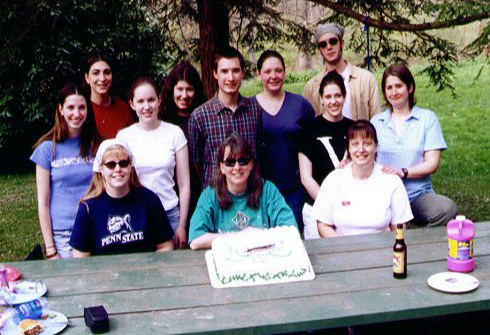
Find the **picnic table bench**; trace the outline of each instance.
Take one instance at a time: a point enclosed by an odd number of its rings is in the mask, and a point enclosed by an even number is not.
[[[426,280],[435,273],[447,271],[447,240],[445,227],[408,230],[405,237],[408,248],[408,278],[401,280],[394,279],[392,273],[392,247],[394,243],[394,234],[390,232],[358,236],[304,241],[316,275],[313,281],[235,288],[215,289],[210,284],[203,251],[184,250],[165,253],[149,253],[96,257],[68,260],[20,262],[8,264],[21,270],[24,279],[41,280],[48,286],[47,298],[51,309],[64,313],[73,323],[63,332],[69,334],[91,334],[83,321],[83,307],[104,305],[109,314],[111,332],[120,334],[165,333],[199,333],[212,332],[275,333],[359,325],[484,310],[490,309],[490,222],[477,223],[474,244],[476,261],[473,275],[482,282],[477,290],[463,294],[447,294],[431,289]]]

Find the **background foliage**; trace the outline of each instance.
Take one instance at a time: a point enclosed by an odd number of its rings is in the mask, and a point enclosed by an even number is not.
[[[7,157],[0,169],[7,169],[21,166],[18,159],[28,157],[30,148],[40,135],[51,127],[54,119],[54,104],[56,92],[66,81],[81,82],[83,78],[83,64],[88,56],[95,53],[101,53],[114,60],[111,65],[115,76],[113,91],[117,95],[124,97],[132,80],[142,75],[161,76],[168,58],[166,47],[166,34],[158,25],[152,8],[147,5],[148,1],[134,0],[68,0],[3,0],[0,18],[0,93],[0,156]]]

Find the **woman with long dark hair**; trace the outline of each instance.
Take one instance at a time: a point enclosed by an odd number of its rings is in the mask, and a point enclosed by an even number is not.
[[[162,103],[160,107],[160,116],[162,120],[178,125],[184,132],[188,139],[187,127],[189,118],[194,109],[205,102],[206,98],[202,81],[199,74],[193,65],[186,61],[181,61],[170,73],[164,84],[161,94]]]
[[[294,215],[275,185],[271,182],[261,179],[256,158],[249,143],[239,135],[232,135],[223,142],[218,152],[218,163],[214,174],[213,185],[206,188],[200,196],[196,210],[191,220],[189,237],[191,249],[198,249],[209,248],[213,240],[221,233],[239,232],[252,227],[256,228],[265,229],[283,225],[293,225],[297,227]]]
[[[94,116],[88,94],[75,84],[67,83],[59,92],[55,112],[55,123],[52,129],[42,136],[34,146],[34,151],[30,159],[36,164],[36,176],[39,218],[48,259],[70,258],[72,254],[71,249],[68,244],[77,210],[79,201],[88,188],[92,175],[92,162],[99,142],[95,126]]]
[[[85,65],[85,80],[91,89],[90,98],[94,113],[97,130],[102,139],[107,139],[114,138],[119,130],[128,126],[134,122],[133,117],[130,112],[128,106],[125,102],[110,95],[110,91],[113,83],[113,74],[108,59],[102,55],[93,55],[88,58]]]
[[[188,123],[191,113],[199,106],[207,100],[205,95],[203,83],[198,72],[194,66],[187,61],[181,61],[170,73],[165,83],[161,93],[160,118],[165,121],[176,125],[180,127],[184,133],[187,140],[189,141],[188,130]],[[190,190],[190,197],[188,217],[188,224],[197,204],[198,199],[201,192],[201,181],[195,168],[189,158]],[[180,191],[177,186],[178,193]]]

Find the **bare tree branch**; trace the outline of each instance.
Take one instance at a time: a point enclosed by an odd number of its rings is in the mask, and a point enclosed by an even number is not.
[[[379,20],[368,17],[368,21],[370,26],[382,29],[400,31],[421,31],[447,28],[466,24],[490,18],[490,11],[483,11],[474,15],[457,17],[451,20],[437,22],[432,22],[416,24],[398,23]],[[339,3],[328,0],[308,0],[310,1],[322,5],[356,20],[364,23],[366,20],[366,15],[357,12],[349,8],[345,7]]]

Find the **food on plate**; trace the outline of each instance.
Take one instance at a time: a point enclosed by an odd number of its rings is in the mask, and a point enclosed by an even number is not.
[[[30,319],[26,319],[22,321],[21,321],[18,327],[20,334],[27,335],[32,335],[39,334],[43,329],[42,325],[38,321]]]

